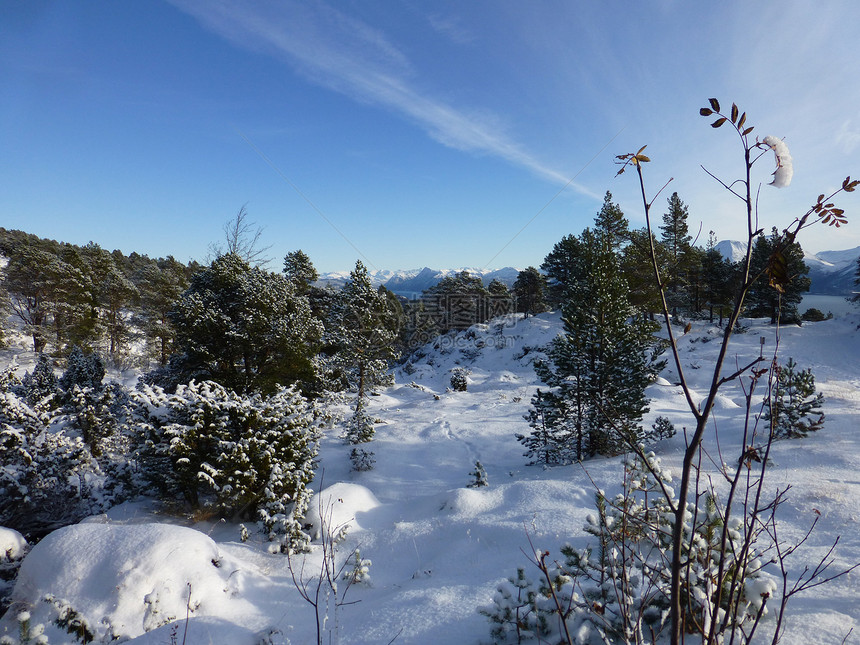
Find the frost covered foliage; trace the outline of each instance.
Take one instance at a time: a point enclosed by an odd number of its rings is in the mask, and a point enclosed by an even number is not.
[[[551,560],[548,553],[536,551],[534,562],[542,576],[537,583],[523,571],[499,586],[491,605],[478,610],[489,619],[495,644],[531,642],[610,643],[652,643],[667,625],[674,495],[670,474],[662,469],[659,459],[652,453],[626,461],[622,493],[609,500],[601,491],[596,494],[596,512],[589,516],[584,529],[594,540],[582,551],[569,546],[562,548],[563,561]],[[776,582],[764,572],[759,552],[745,544],[742,519],[730,517],[727,523],[714,495],[705,494],[700,508],[688,503],[684,531],[684,561],[689,562],[682,581],[684,632],[706,634],[713,630],[719,641],[736,631],[750,627],[767,612],[765,605],[776,589]]]
[[[139,427],[145,436],[139,452],[145,473],[167,501],[182,497],[195,510],[207,509],[231,518],[256,519],[272,541],[279,541],[281,550],[301,548],[308,538],[302,530],[301,519],[305,514],[311,493],[307,485],[313,480],[319,437],[312,412],[306,400],[293,388],[282,389],[266,397],[256,393],[240,395],[212,381],[179,386],[175,394],[169,395],[159,388],[144,385],[133,395]]]
[[[467,391],[469,371],[464,368],[457,367],[452,370],[450,381],[451,388],[455,391]]]
[[[473,488],[485,487],[489,485],[486,471],[480,461],[476,461],[474,470],[468,474],[474,479],[466,487]]]
[[[9,636],[0,637],[0,645],[46,645],[49,643],[48,639],[44,634],[44,625],[40,623],[35,625],[31,624],[31,613],[26,611],[20,611],[16,617],[18,625],[18,637],[16,641]]]
[[[27,372],[21,382],[13,385],[21,385],[26,400],[29,405],[42,408],[52,407],[56,405],[54,399],[59,393],[59,385],[50,358],[44,354],[39,354],[32,373]],[[9,366],[8,374],[13,374],[13,367]]]
[[[814,376],[809,368],[799,371],[793,359],[789,358],[787,364],[776,368],[776,380],[771,395],[765,405],[764,419],[772,424],[774,438],[793,438],[802,437],[821,428],[824,422],[824,414],[822,410],[824,398],[822,393],[816,393]]]
[[[9,367],[0,376],[0,525],[13,528],[26,535],[43,532],[80,519],[85,512],[87,492],[86,477],[95,471],[89,453],[81,438],[50,428],[52,418],[49,413],[31,408],[25,396],[18,395],[22,390]]]
[[[345,438],[348,444],[357,444],[366,443],[372,441],[375,433],[373,418],[366,411],[367,403],[365,397],[358,397],[355,402],[353,415],[346,421],[345,430]]]
[[[101,389],[105,373],[104,363],[98,353],[94,352],[86,354],[79,347],[75,346],[68,357],[66,369],[59,380],[60,387],[65,391],[70,392],[75,386],[97,390]]]

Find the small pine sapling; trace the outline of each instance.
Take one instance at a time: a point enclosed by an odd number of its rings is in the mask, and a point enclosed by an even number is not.
[[[372,561],[361,556],[360,550],[357,547],[350,558],[351,568],[344,571],[341,578],[351,584],[359,584],[365,586],[370,586],[371,580],[369,572]]]
[[[31,625],[31,613],[27,611],[20,611],[16,617],[18,623],[19,629],[18,639],[17,644],[9,635],[0,636],[0,645],[48,645],[49,642],[47,637],[44,633],[44,624]]]
[[[466,487],[473,488],[484,487],[488,486],[488,480],[486,471],[480,461],[475,461],[475,469],[468,474],[474,479]]]
[[[647,433],[646,442],[660,441],[672,437],[677,433],[673,423],[666,417],[659,415],[652,426],[652,432]]]
[[[364,472],[372,470],[375,464],[375,453],[359,447],[353,447],[350,453],[350,458],[352,465],[352,470],[356,472]]]
[[[775,367],[776,377],[771,394],[765,406],[764,419],[770,423],[774,438],[795,438],[804,437],[822,427],[824,422],[824,414],[822,410],[824,398],[822,393],[816,393],[814,378],[810,368],[799,371],[793,359],[789,358],[786,365]]]

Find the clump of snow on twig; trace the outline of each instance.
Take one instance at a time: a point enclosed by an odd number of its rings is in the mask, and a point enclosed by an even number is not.
[[[790,184],[793,174],[793,164],[791,155],[787,146],[783,140],[771,135],[764,137],[763,143],[771,148],[774,152],[776,159],[777,167],[773,174],[774,180],[769,184],[777,187],[786,187]]]

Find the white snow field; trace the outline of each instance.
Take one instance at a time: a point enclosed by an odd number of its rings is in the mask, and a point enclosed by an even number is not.
[[[346,606],[328,610],[324,642],[412,645],[464,644],[490,642],[488,622],[476,609],[490,603],[497,585],[521,566],[537,577],[522,550],[529,551],[528,534],[536,547],[556,553],[565,542],[584,547],[588,540],[581,528],[593,506],[594,484],[612,494],[620,489],[621,458],[603,458],[565,467],[530,467],[514,434],[530,432],[524,416],[538,384],[531,364],[541,348],[562,329],[559,314],[545,314],[525,320],[515,316],[440,339],[425,348],[424,356],[396,373],[397,384],[372,397],[371,412],[382,420],[371,448],[377,463],[372,472],[350,473],[349,449],[336,432],[324,438],[315,488],[323,487],[323,510],[335,524],[348,523],[347,539],[338,546],[341,558],[359,545],[362,557],[372,560],[369,582],[349,588]],[[215,521],[195,524],[154,511],[151,504],[134,503],[51,534],[32,549],[24,560],[14,593],[16,604],[0,623],[0,634],[17,634],[16,614],[28,609],[34,623],[43,623],[50,643],[75,642],[51,621],[51,608],[41,600],[48,593],[65,602],[87,620],[101,642],[116,636],[140,645],[194,644],[255,645],[260,642],[305,645],[317,639],[313,608],[300,597],[289,574],[287,557],[269,553],[261,535],[241,543],[237,525]],[[825,399],[825,428],[807,438],[779,441],[772,451],[771,487],[793,487],[780,511],[782,537],[799,540],[817,516],[818,528],[789,564],[794,575],[823,555],[838,536],[834,569],[860,562],[860,316],[855,315],[780,330],[781,363],[793,356],[800,368],[811,367]],[[784,644],[843,643],[860,642],[860,574],[859,570],[818,588],[792,602]],[[652,399],[647,424],[661,414],[672,419],[679,434],[654,446],[664,465],[677,471],[684,443],[682,428],[691,424],[673,367],[647,392]],[[744,408],[740,381],[725,385],[706,444],[714,461],[736,459]],[[706,323],[697,323],[679,343],[688,378],[698,396],[703,396],[721,331]],[[726,374],[759,354],[761,337],[767,353],[776,346],[775,329],[761,319],[733,339]],[[459,365],[471,370],[467,392],[449,391],[450,371]],[[319,542],[311,554],[292,558],[296,569],[304,562],[305,578],[320,567]],[[487,471],[489,487],[467,488],[478,459]]]

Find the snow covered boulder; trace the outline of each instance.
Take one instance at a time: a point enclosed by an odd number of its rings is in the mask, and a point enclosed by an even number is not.
[[[0,527],[0,562],[4,562],[13,561],[24,557],[27,547],[27,541],[19,532],[9,528]]]
[[[380,502],[370,490],[363,486],[356,484],[341,482],[328,487],[315,495],[309,505],[309,509],[305,516],[305,522],[312,526],[311,534],[314,539],[320,538],[323,522],[329,533],[333,534],[345,527],[350,531],[362,528],[356,518],[356,514],[371,510],[379,506]]]
[[[28,609],[35,623],[44,623],[50,642],[64,642],[69,636],[52,623],[59,613],[72,610],[96,640],[134,637],[176,620],[185,620],[187,610],[192,617],[237,615],[249,610],[241,595],[247,575],[233,558],[221,554],[216,544],[207,536],[193,529],[163,524],[123,525],[89,523],[65,527],[50,534],[34,547],[23,561],[12,596],[13,608]],[[0,635],[17,632],[17,625],[13,624],[10,611],[0,622]]]

